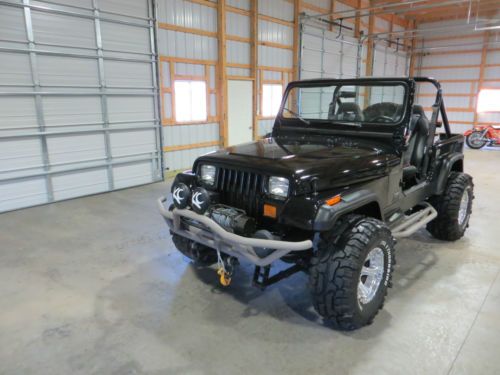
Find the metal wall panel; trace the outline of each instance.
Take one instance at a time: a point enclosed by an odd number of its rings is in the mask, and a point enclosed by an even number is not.
[[[233,41],[229,40],[226,43],[226,58],[228,63],[249,64],[250,58],[251,48],[249,43]]]
[[[288,26],[265,20],[258,20],[258,35],[259,41],[269,42],[282,44],[290,46],[294,45],[293,44],[293,28]]]
[[[204,36],[188,33],[160,29],[158,32],[158,36],[159,54],[167,56],[206,60],[217,60],[218,54],[217,39],[213,37]]]
[[[117,0],[57,1],[25,1],[0,5],[0,172],[0,212],[65,199],[156,181],[162,178],[157,84],[154,36],[153,9],[151,1]]]
[[[160,0],[158,3],[158,17],[161,22],[184,27],[200,29],[215,32],[217,31],[217,9],[189,1],[179,0]]]
[[[293,62],[293,54],[291,50],[288,50],[260,45],[258,47],[258,64],[262,66],[270,66],[284,68],[292,68]]]
[[[198,157],[205,154],[216,151],[219,147],[213,146],[212,147],[194,148],[196,149],[183,150],[168,152],[165,153],[165,170],[177,170],[191,167],[194,160]]]
[[[250,17],[240,14],[231,12],[227,12],[226,17],[226,34],[233,36],[237,36],[247,38],[251,38],[250,31]]]
[[[226,0],[226,3],[227,5],[242,9],[246,10],[250,10],[251,3],[249,3],[253,0]]]
[[[441,81],[446,107],[450,109],[448,113],[452,132],[461,133],[473,126],[475,105],[479,88],[480,68],[482,53],[483,33],[475,31],[472,23],[468,28],[463,22],[455,20],[422,24],[420,28],[444,27],[458,25],[462,28],[438,33],[428,33],[418,45],[419,48],[428,48],[418,61],[417,74],[434,77]],[[483,87],[494,88],[496,82],[487,80],[496,80],[500,75],[500,68],[486,66],[484,70],[484,77]],[[477,118],[478,123],[500,123],[500,113],[478,113]],[[497,64],[500,60],[500,52],[488,50],[485,64]],[[419,94],[426,94],[435,93],[435,89],[429,85],[422,85],[419,90]],[[428,107],[432,104],[432,98],[417,96],[417,102],[422,103]],[[468,53],[456,53],[450,55],[448,52],[466,50]],[[453,94],[465,95],[467,96],[453,96]],[[439,40],[432,40],[438,35]],[[441,37],[451,37],[451,39],[445,39]],[[490,41],[495,41],[493,36]],[[471,68],[470,65],[477,65]]]
[[[165,146],[175,146],[199,143],[210,141],[219,141],[219,127],[218,123],[211,123],[213,124],[193,125],[186,125],[166,126],[163,131],[164,143]]]
[[[265,0],[258,0],[258,5],[259,13],[276,18],[282,19],[288,21],[293,21],[294,17],[293,3],[285,0],[271,0],[273,1]]]

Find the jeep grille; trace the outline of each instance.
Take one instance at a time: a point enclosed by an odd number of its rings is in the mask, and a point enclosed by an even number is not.
[[[216,189],[220,195],[220,202],[230,206],[245,210],[248,216],[257,217],[261,216],[262,204],[262,199],[264,191],[264,185],[265,179],[263,175],[256,173],[223,167],[219,167],[218,170]]]

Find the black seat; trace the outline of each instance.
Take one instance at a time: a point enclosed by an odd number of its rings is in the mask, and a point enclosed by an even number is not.
[[[412,116],[408,132],[409,136],[407,144],[407,148],[403,155],[403,168],[404,177],[407,178],[416,176],[420,171],[420,170],[424,156],[425,148],[429,132],[429,121],[421,105],[414,105],[412,109]]]
[[[381,102],[370,105],[363,110],[363,115],[366,121],[373,121],[378,118],[383,117],[391,118],[395,121],[399,121],[402,113],[402,106],[392,102]]]
[[[336,114],[329,113],[329,119],[337,120],[350,121],[363,121],[363,117],[362,112],[358,104],[353,102],[347,102],[345,103],[341,103],[339,106]]]

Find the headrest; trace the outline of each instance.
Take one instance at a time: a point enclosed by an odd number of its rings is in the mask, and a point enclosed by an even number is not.
[[[345,103],[341,103],[339,106],[338,113],[347,112],[354,112],[357,114],[361,114],[361,110],[358,104],[353,102],[347,102]]]
[[[428,118],[427,117],[424,110],[422,106],[417,104],[414,104],[412,108],[412,112],[413,114],[417,114],[424,118]]]

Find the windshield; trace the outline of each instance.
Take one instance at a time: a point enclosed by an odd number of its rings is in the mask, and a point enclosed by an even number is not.
[[[401,121],[404,115],[405,87],[402,83],[380,84],[375,83],[358,85],[330,84],[321,84],[309,85],[302,87],[293,87],[288,94],[281,114],[282,118],[296,118],[307,124],[316,121],[331,121],[360,126],[365,123],[386,124],[395,124]]]

